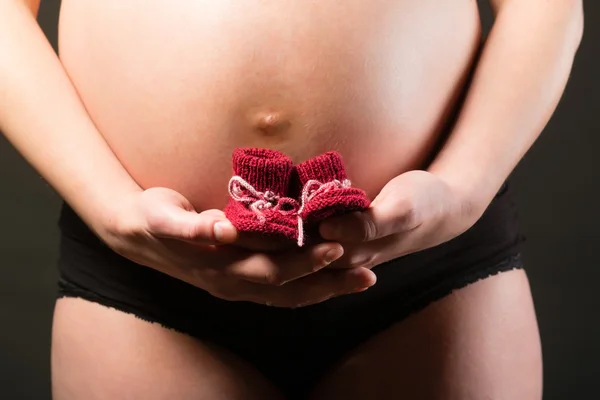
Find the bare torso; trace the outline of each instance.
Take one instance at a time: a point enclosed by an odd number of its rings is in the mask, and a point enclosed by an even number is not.
[[[162,186],[174,189],[186,196],[199,209],[222,208],[227,196],[226,185],[231,173],[231,150],[241,146],[269,147],[287,152],[297,163],[326,150],[341,151],[354,184],[367,190],[372,197],[393,177],[409,169],[418,168],[428,156],[467,73],[480,40],[480,21],[475,0],[413,0],[233,1],[183,0],[177,1],[105,0],[87,1],[63,0],[60,25],[60,56],[92,118],[122,163],[142,187]]]

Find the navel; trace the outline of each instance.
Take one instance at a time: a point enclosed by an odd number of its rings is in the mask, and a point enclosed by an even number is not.
[[[288,130],[291,124],[291,121],[283,115],[281,113],[269,111],[270,112],[261,112],[256,115],[253,122],[254,127],[261,132],[268,135],[273,135],[282,133]]]

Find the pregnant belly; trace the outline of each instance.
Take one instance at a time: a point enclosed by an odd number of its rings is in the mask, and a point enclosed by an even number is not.
[[[374,197],[385,183],[402,172],[419,167],[427,159],[462,86],[480,39],[479,17],[476,2],[464,0],[439,0],[257,1],[181,1],[104,0],[86,1],[62,0],[59,54],[91,117],[123,165],[142,187],[170,187],[185,195],[198,209],[221,208],[227,199],[227,182],[231,174],[231,151],[236,147],[266,147],[286,152],[296,163],[330,149],[342,153],[352,182]]]

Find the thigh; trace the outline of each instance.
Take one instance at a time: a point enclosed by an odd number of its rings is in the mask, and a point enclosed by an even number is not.
[[[132,315],[77,298],[62,298],[57,301],[54,316],[52,339],[52,377],[53,399],[58,400],[110,400],[133,399],[158,400],[168,399],[189,400],[193,399],[230,400],[278,399],[279,395],[256,370],[222,349],[201,342],[191,337],[142,320]]]
[[[541,348],[537,323],[528,281],[524,270],[513,270],[481,280],[457,291],[374,337],[357,349],[323,380],[314,393],[314,400],[359,399],[478,400],[482,399],[539,400],[542,395],[542,367]]]

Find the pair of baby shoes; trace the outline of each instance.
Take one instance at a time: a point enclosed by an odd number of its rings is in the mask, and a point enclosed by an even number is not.
[[[233,175],[229,182],[230,199],[224,211],[226,216],[239,231],[259,233],[287,238],[296,242],[301,247],[311,235],[306,232],[314,232],[322,220],[329,217],[355,211],[360,211],[369,207],[370,201],[363,190],[351,187],[351,183],[347,177],[342,158],[337,152],[331,151],[320,155],[294,166],[292,160],[284,153],[270,149],[254,148],[238,148],[233,151]]]

